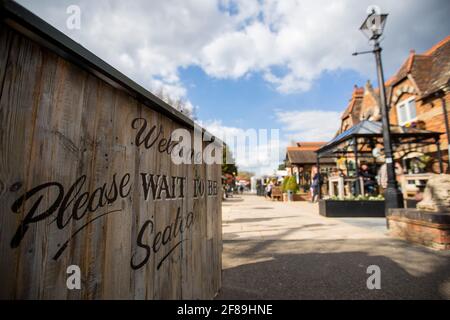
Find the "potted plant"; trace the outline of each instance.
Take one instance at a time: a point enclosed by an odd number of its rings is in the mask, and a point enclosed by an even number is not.
[[[293,176],[289,176],[284,178],[283,185],[282,184],[283,193],[287,193],[287,200],[289,201],[293,201],[294,197],[294,195],[298,190],[298,185],[295,177]]]

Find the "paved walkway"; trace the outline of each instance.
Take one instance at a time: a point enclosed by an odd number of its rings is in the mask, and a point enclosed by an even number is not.
[[[325,218],[319,215],[317,205],[304,202],[294,202],[290,203],[274,202],[252,195],[245,195],[223,201],[223,237],[224,241],[223,260],[223,287],[217,299],[450,299],[450,252],[439,252],[387,236],[384,218]],[[367,269],[368,265],[378,265],[381,270],[381,290],[367,290]]]

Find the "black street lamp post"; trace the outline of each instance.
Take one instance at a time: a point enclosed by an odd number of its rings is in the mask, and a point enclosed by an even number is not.
[[[404,207],[403,196],[398,187],[396,178],[395,167],[393,159],[393,151],[390,130],[389,111],[387,106],[385,85],[381,55],[382,48],[379,43],[379,38],[381,37],[387,18],[387,14],[378,14],[373,10],[368,16],[359,29],[373,42],[374,49],[370,51],[355,53],[353,55],[368,53],[374,53],[376,61],[378,82],[379,86],[381,109],[382,116],[383,138],[385,158],[387,173],[387,188],[385,191],[385,197],[386,211],[390,208],[400,208]]]

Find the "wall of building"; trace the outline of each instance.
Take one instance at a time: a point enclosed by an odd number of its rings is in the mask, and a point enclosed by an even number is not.
[[[399,124],[397,109],[398,104],[413,97],[415,98],[416,114],[417,119],[414,122],[423,121],[424,125],[423,129],[442,133],[440,137],[440,148],[442,152],[442,157],[446,163],[448,159],[448,142],[445,125],[445,118],[443,108],[442,99],[437,97],[431,97],[425,100],[419,99],[420,96],[413,82],[410,78],[405,78],[404,80],[395,85],[392,89],[393,94],[389,113],[391,124],[395,125]],[[437,148],[434,144],[420,149],[423,152],[432,155],[437,163]],[[450,102],[450,95],[448,92],[445,97],[447,108],[447,114],[450,120],[450,112],[448,106]],[[433,170],[437,170],[436,164]]]

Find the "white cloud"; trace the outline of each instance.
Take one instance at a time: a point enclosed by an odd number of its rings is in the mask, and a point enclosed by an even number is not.
[[[199,121],[200,126],[205,128],[211,133],[222,140],[226,142],[231,149],[237,165],[240,170],[245,170],[252,171],[260,175],[269,174],[273,174],[274,171],[283,160],[286,152],[286,147],[292,142],[305,141],[329,141],[335,134],[340,123],[340,113],[333,111],[313,110],[315,111],[287,111],[275,110],[275,122],[280,126],[272,128],[265,128],[267,135],[263,132],[263,136],[267,136],[267,140],[260,139],[258,129],[246,128],[247,129],[224,125],[221,120],[212,120],[203,122]],[[249,137],[251,133],[255,133],[256,140],[257,144],[252,144],[250,139],[243,140],[238,138]],[[277,135],[272,135],[271,129],[277,130]],[[234,141],[230,141],[229,137],[234,137]]]
[[[41,1],[24,0],[20,2],[66,34],[140,84],[154,92],[161,88],[175,100],[179,98],[186,98],[187,93],[185,85],[180,81],[179,74],[180,68],[199,64],[200,53],[203,47],[224,31],[231,29],[232,19],[220,11],[217,4],[213,1],[206,0],[160,1],[129,1],[107,0],[90,1],[86,0],[65,0],[59,1],[45,0]],[[66,28],[66,7],[73,4],[78,5],[81,9],[81,30],[70,30]]]
[[[45,0],[41,1],[19,0],[25,5],[95,53],[141,84],[151,89],[157,84],[165,87],[176,95],[186,95],[185,86],[179,79],[180,68],[199,65],[210,77],[225,78],[239,78],[253,72],[261,72],[265,80],[282,93],[306,91],[323,72],[350,68],[373,78],[374,60],[370,55],[354,57],[350,54],[356,49],[368,49],[368,43],[358,29],[372,0],[344,0],[333,2],[322,0],[199,0],[133,1],[105,0],[92,1],[84,0]],[[379,0],[377,5],[390,14],[386,28],[383,54],[388,77],[399,66],[412,47],[422,51],[448,34],[450,23],[447,14],[450,9],[449,1],[431,0],[394,1]],[[78,4],[82,10],[81,30],[67,30],[65,26],[66,8],[70,4]],[[280,66],[284,72],[274,72]]]
[[[244,76],[246,73],[254,71],[262,71],[271,65],[276,64],[280,62],[277,56],[271,54],[275,40],[275,36],[269,29],[269,27],[259,22],[256,22],[249,25],[242,30],[226,33],[220,36],[203,48],[202,55],[202,64],[205,70],[209,75],[221,78],[238,78]]]
[[[212,121],[200,122],[199,125],[205,128],[211,133],[226,143],[231,151],[239,170],[244,170],[251,171],[259,175],[268,174],[273,174],[274,168],[277,168],[285,152],[285,144],[280,139],[279,130],[272,131],[272,129],[268,128],[261,131],[256,129],[250,128],[245,129],[223,125],[220,120],[210,120]]]
[[[313,111],[276,111],[276,119],[280,124],[286,141],[293,141],[295,142],[300,141],[323,141],[325,142],[330,140],[335,135],[340,123],[340,113],[333,111],[328,111],[317,110]]]
[[[275,85],[278,91],[286,94],[294,92],[298,92],[307,91],[311,86],[311,81],[301,77],[297,77],[292,73],[288,73],[286,76],[278,77],[271,73],[268,72],[264,74],[264,79],[269,82]]]
[[[287,146],[292,142],[296,142],[300,141],[307,142],[328,141],[334,137],[340,123],[340,113],[333,111],[316,110],[310,111],[287,111],[275,110],[275,122],[279,124],[278,128],[279,132],[279,139],[276,143],[276,150],[266,149],[278,154],[272,158],[265,152],[260,152],[271,143],[271,139],[270,134],[267,142],[259,145],[261,150],[254,146],[249,146],[248,140],[244,144],[237,142],[236,149],[232,150],[236,158],[236,163],[241,170],[247,170],[252,171],[258,174],[273,174],[273,170],[278,167],[285,155]],[[219,120],[214,120],[201,123],[200,125],[204,127],[214,135],[222,139],[232,136],[237,137],[242,137],[248,135],[248,129],[244,129],[225,125]],[[239,152],[239,147],[245,147],[248,153],[243,153]]]

